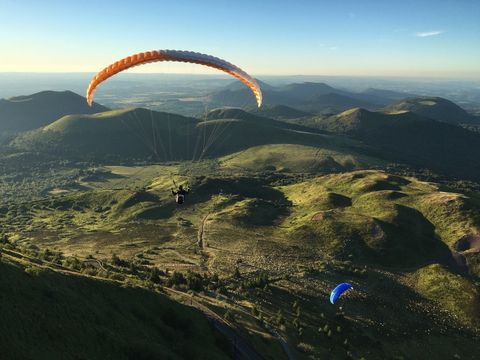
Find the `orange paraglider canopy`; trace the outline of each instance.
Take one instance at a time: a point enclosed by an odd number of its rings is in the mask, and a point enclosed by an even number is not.
[[[96,89],[103,81],[118,73],[133,67],[153,62],[170,61],[193,63],[211,67],[225,72],[237,78],[245,84],[253,93],[256,99],[258,108],[262,103],[262,92],[257,82],[249,75],[241,69],[226,61],[216,57],[204,54],[189,51],[167,50],[154,50],[135,54],[119,60],[105,68],[93,77],[87,89],[86,96],[88,104],[91,106],[93,101],[93,96]]]

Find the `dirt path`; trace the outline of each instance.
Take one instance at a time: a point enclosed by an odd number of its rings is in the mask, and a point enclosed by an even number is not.
[[[202,220],[198,231],[197,240],[197,244],[203,251],[204,247],[204,235],[206,220],[207,222],[208,218],[211,214],[211,211],[204,216]]]
[[[208,212],[203,218],[200,224],[200,226],[198,230],[197,239],[197,245],[200,249],[200,250],[202,257],[202,265],[208,272],[209,266],[209,260],[211,260],[209,255],[207,251],[206,252],[205,235],[206,223],[208,219],[212,214],[212,212]]]

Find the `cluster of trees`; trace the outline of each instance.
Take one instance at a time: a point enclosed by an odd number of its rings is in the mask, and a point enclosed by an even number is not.
[[[218,287],[219,283],[218,275],[214,274],[212,277],[205,273],[203,276],[200,274],[195,272],[189,271],[184,274],[179,272],[174,271],[171,275],[166,282],[166,285],[170,287],[183,289],[190,290],[198,292],[207,290],[213,290]]]
[[[261,272],[258,274],[248,278],[243,278],[237,266],[233,275],[234,278],[240,280],[240,289],[254,289],[258,288],[263,289],[267,291],[270,280],[267,273]]]
[[[295,328],[300,338],[303,336],[304,330],[303,326],[302,326],[300,318],[302,312],[301,307],[297,300],[296,299],[292,305],[292,310],[294,314],[294,319],[292,323],[293,327]]]
[[[143,281],[153,284],[160,285],[182,290],[189,290],[199,292],[208,290],[212,291],[219,290],[224,292],[225,289],[217,274],[202,274],[192,271],[188,271],[185,273],[174,271],[169,275],[168,273],[154,266],[147,266],[140,264],[138,259],[130,260],[123,259],[114,254],[113,253],[110,263],[113,267],[112,270],[122,272],[120,273],[132,275]]]

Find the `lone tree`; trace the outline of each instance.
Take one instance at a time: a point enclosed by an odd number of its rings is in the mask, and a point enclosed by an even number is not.
[[[241,275],[238,267],[235,267],[234,276],[234,278],[238,278],[237,279],[241,278]]]
[[[281,310],[282,309],[279,309],[276,315],[276,321],[278,325],[284,325],[285,323],[285,319],[283,314]]]
[[[161,281],[160,277],[162,274],[162,272],[156,267],[152,267],[148,277],[148,280],[156,284],[159,284]]]

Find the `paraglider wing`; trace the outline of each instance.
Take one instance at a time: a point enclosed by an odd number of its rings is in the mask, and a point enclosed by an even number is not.
[[[346,283],[342,283],[338,285],[337,285],[332,291],[330,295],[330,301],[333,305],[337,299],[346,291],[353,288],[350,284]]]
[[[166,50],[155,50],[140,53],[129,56],[110,65],[95,75],[92,79],[88,87],[86,95],[88,104],[91,106],[93,101],[93,95],[96,89],[103,81],[120,72],[136,66],[152,62],[171,61],[194,63],[214,68],[225,72],[237,78],[250,88],[256,98],[257,106],[260,107],[262,103],[262,93],[260,88],[256,81],[249,75],[241,69],[230,63],[217,57],[190,51]]]

